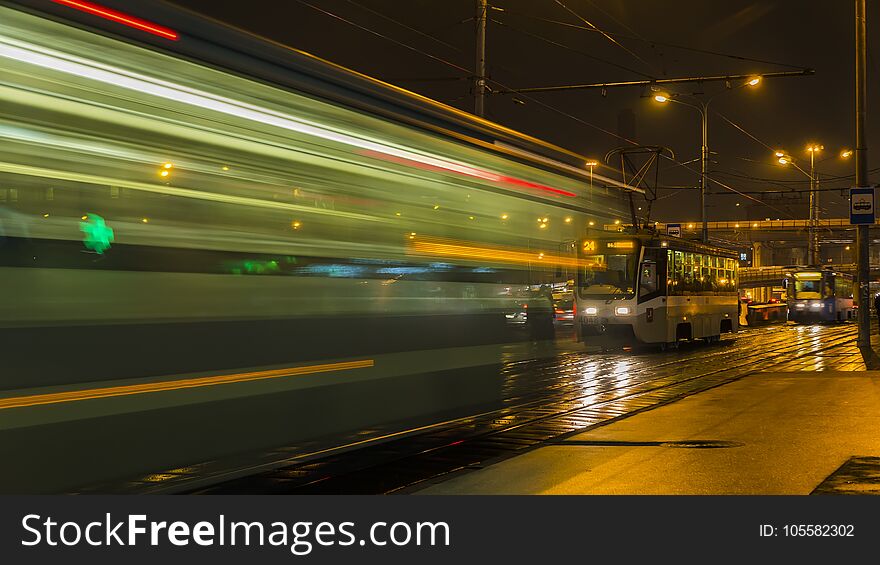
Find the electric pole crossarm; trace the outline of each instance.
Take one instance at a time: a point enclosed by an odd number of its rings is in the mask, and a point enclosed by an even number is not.
[[[746,80],[759,76],[763,79],[776,78],[806,76],[814,75],[816,70],[807,68],[800,71],[790,71],[763,73],[705,76],[662,79],[581,84],[502,90],[496,92],[501,94],[534,93],[586,89],[640,86],[644,87],[653,85],[678,84]]]

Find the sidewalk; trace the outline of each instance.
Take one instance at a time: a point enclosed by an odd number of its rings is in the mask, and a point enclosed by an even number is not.
[[[565,439],[476,471],[466,472],[424,489],[418,494],[809,494],[853,457],[880,456],[880,371],[820,372],[755,373],[734,382],[634,416]],[[847,483],[846,491],[880,494],[880,484],[837,479],[836,484]],[[880,475],[880,458],[875,465],[849,465],[861,469],[863,475]]]

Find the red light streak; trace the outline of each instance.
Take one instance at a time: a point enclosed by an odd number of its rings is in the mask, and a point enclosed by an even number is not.
[[[561,196],[576,197],[574,193],[516,178],[457,164],[452,164],[448,167],[422,162],[412,159],[386,154],[376,151],[366,151],[362,152],[370,157],[379,158],[388,161],[413,166],[425,170],[448,173],[453,172],[463,175],[492,181],[502,184],[508,184],[541,191],[550,192]]]
[[[172,40],[178,40],[179,36],[175,31],[142,19],[89,2],[82,0],[51,0],[54,2],[116,22],[134,28],[144,31],[157,36]]]

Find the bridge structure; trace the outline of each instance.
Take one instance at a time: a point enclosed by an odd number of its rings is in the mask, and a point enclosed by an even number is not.
[[[744,255],[743,265],[751,267],[770,265],[802,265],[807,263],[808,233],[810,221],[805,219],[772,219],[706,222],[712,243],[728,248],[740,250]],[[835,267],[855,262],[855,242],[856,226],[850,224],[849,218],[828,218],[817,221],[820,254],[819,258],[823,265]],[[702,222],[683,221],[679,222],[654,222],[653,227],[660,233],[666,233],[668,224],[678,224],[681,229],[681,237],[699,239],[702,228]],[[871,264],[880,264],[880,245],[871,247]],[[604,229],[610,231],[621,231],[629,226],[622,224],[605,224]],[[873,230],[871,244],[880,244],[880,233]]]

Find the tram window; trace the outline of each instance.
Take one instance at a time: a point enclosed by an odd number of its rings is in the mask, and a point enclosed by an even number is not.
[[[634,293],[634,277],[636,273],[636,258],[634,254],[618,254],[616,255],[589,255],[584,257],[588,264],[581,272],[580,281],[580,291],[582,295],[609,295],[623,293]]]
[[[835,287],[834,283],[835,281],[833,277],[827,277],[824,282],[823,289],[823,298],[833,298],[835,294]]]
[[[667,253],[667,294],[674,295],[680,294],[681,278],[681,272],[682,252],[669,250]]]
[[[640,271],[640,275],[639,296],[645,296],[653,293],[657,291],[658,284],[657,277],[657,267],[655,262],[643,262]]]
[[[839,298],[853,298],[853,292],[852,283],[844,277],[840,276],[836,276],[834,280],[836,295]]]
[[[794,298],[799,299],[817,299],[821,298],[821,279],[819,275],[811,276],[797,275],[794,282]]]

